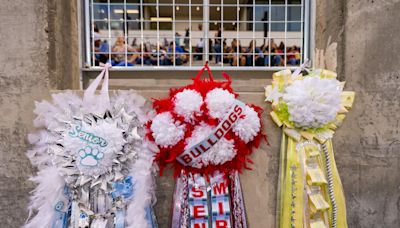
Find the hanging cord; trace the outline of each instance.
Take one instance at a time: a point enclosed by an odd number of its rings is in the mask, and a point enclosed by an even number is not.
[[[307,71],[308,73],[310,72],[308,68],[307,68],[310,62],[310,60],[306,59],[303,64],[296,69],[293,73],[292,75],[292,79],[294,79],[298,77],[303,70]]]
[[[83,105],[87,112],[96,114],[100,116],[104,115],[104,113],[110,106],[109,89],[108,91],[109,83],[109,68],[111,68],[111,63],[101,64],[102,70],[98,76],[97,76],[84,92],[83,101]],[[96,95],[96,90],[100,83],[103,78],[103,81],[99,95]]]
[[[203,70],[207,70],[210,81],[213,81],[214,80],[210,69],[208,63],[208,61],[206,61],[206,62],[202,69],[200,70],[195,78],[197,80],[199,80],[200,79],[202,74],[205,71]]]

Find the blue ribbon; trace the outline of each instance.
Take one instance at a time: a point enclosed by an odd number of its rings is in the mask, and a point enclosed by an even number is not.
[[[157,222],[155,221],[155,217],[154,212],[152,206],[148,205],[150,206],[147,206],[145,210],[146,210],[146,219],[149,225],[153,228],[158,228]]]
[[[124,210],[120,209],[119,208],[116,212],[115,218],[116,218],[115,224],[115,228],[124,228],[125,226],[125,215]]]
[[[112,183],[114,190],[111,194],[113,199],[115,199],[122,196],[125,199],[129,199],[133,196],[135,183],[131,176],[126,176],[122,182],[114,182]]]
[[[67,186],[65,186],[63,191],[64,195],[67,200],[68,204],[66,206],[66,203],[62,200],[60,200],[56,203],[54,208],[55,212],[52,223],[52,228],[67,228],[68,226],[68,220],[70,216],[70,201],[71,197],[70,196],[71,192]]]

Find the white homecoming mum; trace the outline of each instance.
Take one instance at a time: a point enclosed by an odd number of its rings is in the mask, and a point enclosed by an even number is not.
[[[337,114],[340,109],[341,99],[340,95],[342,91],[339,81],[335,79],[330,79],[315,77],[306,77],[302,80],[297,80],[291,85],[287,87],[283,99],[287,103],[290,116],[290,120],[294,122],[297,127],[306,128],[319,128],[334,120]]]

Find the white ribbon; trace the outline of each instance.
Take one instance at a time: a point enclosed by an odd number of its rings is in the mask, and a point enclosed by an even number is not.
[[[293,79],[297,78],[300,74],[302,70],[307,70],[306,68],[308,65],[310,61],[307,59],[306,59],[303,64],[294,71],[292,75],[292,79]]]
[[[110,109],[110,101],[108,89],[109,85],[109,68],[112,68],[110,63],[103,64],[99,64],[104,68],[101,72],[89,86],[84,93],[83,99],[83,103],[84,111],[88,113],[93,113],[99,116],[103,116],[106,110]],[[96,90],[100,83],[104,76],[101,90],[99,95],[95,95]]]

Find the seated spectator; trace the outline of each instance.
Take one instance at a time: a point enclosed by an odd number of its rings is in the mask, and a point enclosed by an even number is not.
[[[131,66],[135,65],[131,62],[125,61],[125,55],[127,57],[127,59],[131,57],[131,54],[127,55],[127,56],[125,54],[125,52],[136,52],[136,51],[132,46],[125,44],[125,41],[123,36],[119,36],[116,41],[113,47],[112,48],[112,53],[113,51],[111,63],[114,66]]]

